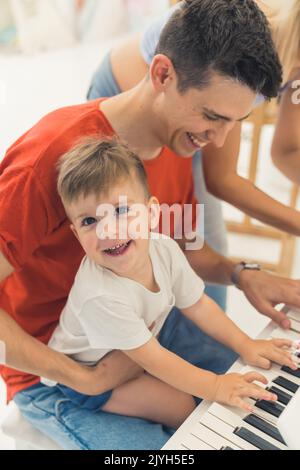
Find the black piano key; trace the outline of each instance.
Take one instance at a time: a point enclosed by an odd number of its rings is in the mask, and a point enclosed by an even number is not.
[[[284,366],[280,368],[282,369],[281,370],[295,377],[300,378],[300,368],[296,369],[298,370],[293,370],[290,368],[286,366]]]
[[[224,446],[226,447],[223,447],[219,450],[223,450],[227,451],[230,450],[228,451],[233,451],[234,449],[228,446]]]
[[[258,436],[251,431],[245,428],[241,427],[234,430],[234,434],[261,450],[278,450],[280,449],[262,438]]]
[[[281,435],[276,427],[259,417],[253,414],[251,414],[247,416],[242,420],[254,427],[278,441],[285,445],[286,445]]]
[[[280,386],[293,393],[296,393],[299,387],[298,385],[291,381],[281,376],[279,376],[273,380],[273,384],[274,383]]]
[[[277,401],[283,404],[284,405],[288,405],[292,397],[291,395],[283,391],[277,387],[271,386],[272,387],[267,387],[267,389],[268,391],[277,395]]]
[[[284,407],[278,403],[264,400],[260,400],[255,403],[255,407],[256,407],[278,418],[284,409]]]

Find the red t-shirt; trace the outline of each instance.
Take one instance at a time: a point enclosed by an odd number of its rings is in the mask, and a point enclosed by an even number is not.
[[[113,129],[99,108],[101,99],[86,104],[62,108],[47,115],[10,147],[0,165],[0,250],[15,269],[14,273],[0,285],[0,308],[6,311],[27,332],[44,343],[48,342],[57,323],[84,253],[79,243],[72,233],[56,188],[57,173],[56,166],[58,158],[86,136],[113,136]],[[192,173],[192,159],[179,157],[165,147],[160,155],[155,159],[145,163],[151,191],[162,203],[197,204],[194,195]],[[9,400],[19,391],[39,382],[39,378],[3,366],[0,371],[7,385]]]

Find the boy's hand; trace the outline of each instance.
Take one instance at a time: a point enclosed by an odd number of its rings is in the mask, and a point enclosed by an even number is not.
[[[242,358],[248,365],[260,367],[264,369],[270,369],[273,362],[283,366],[287,366],[294,370],[298,370],[298,366],[295,362],[295,359],[292,355],[291,348],[295,347],[299,349],[300,345],[295,345],[292,341],[285,339],[257,340],[253,340],[249,338],[242,346],[241,350],[239,352]]]
[[[253,407],[243,399],[247,398],[252,398],[258,400],[264,400],[275,401],[277,400],[277,396],[267,391],[261,387],[252,382],[257,381],[267,385],[268,381],[263,375],[256,372],[249,372],[245,374],[231,373],[217,376],[216,387],[216,391],[213,400],[223,404],[237,407],[248,412],[253,412]]]

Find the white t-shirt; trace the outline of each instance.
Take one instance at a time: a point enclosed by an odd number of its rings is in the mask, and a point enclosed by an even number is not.
[[[90,365],[97,363],[102,357],[112,350],[129,350],[142,346],[159,333],[168,315],[173,307],[186,308],[195,304],[203,296],[204,283],[191,267],[185,256],[175,241],[168,237],[156,234],[150,238],[150,247],[149,251],[155,278],[160,290],[155,294],[137,282],[117,275],[111,271],[96,264],[87,257],[84,258],[78,271],[66,305],[60,317],[60,321],[49,342],[49,347],[66,354],[78,361]],[[51,384],[43,378],[44,383]],[[153,330],[148,329],[154,324]]]

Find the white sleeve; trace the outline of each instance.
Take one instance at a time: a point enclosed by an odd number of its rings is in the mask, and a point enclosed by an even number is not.
[[[87,337],[91,347],[97,349],[113,349],[128,350],[137,348],[148,342],[152,336],[143,319],[138,317],[133,308],[120,300],[106,296],[101,296],[89,300],[85,303],[78,316],[78,319]]]
[[[171,239],[167,241],[172,254],[171,271],[173,292],[175,296],[175,304],[178,309],[187,308],[193,305],[202,297],[205,286],[203,281],[196,273],[191,266],[183,252],[174,240]]]

